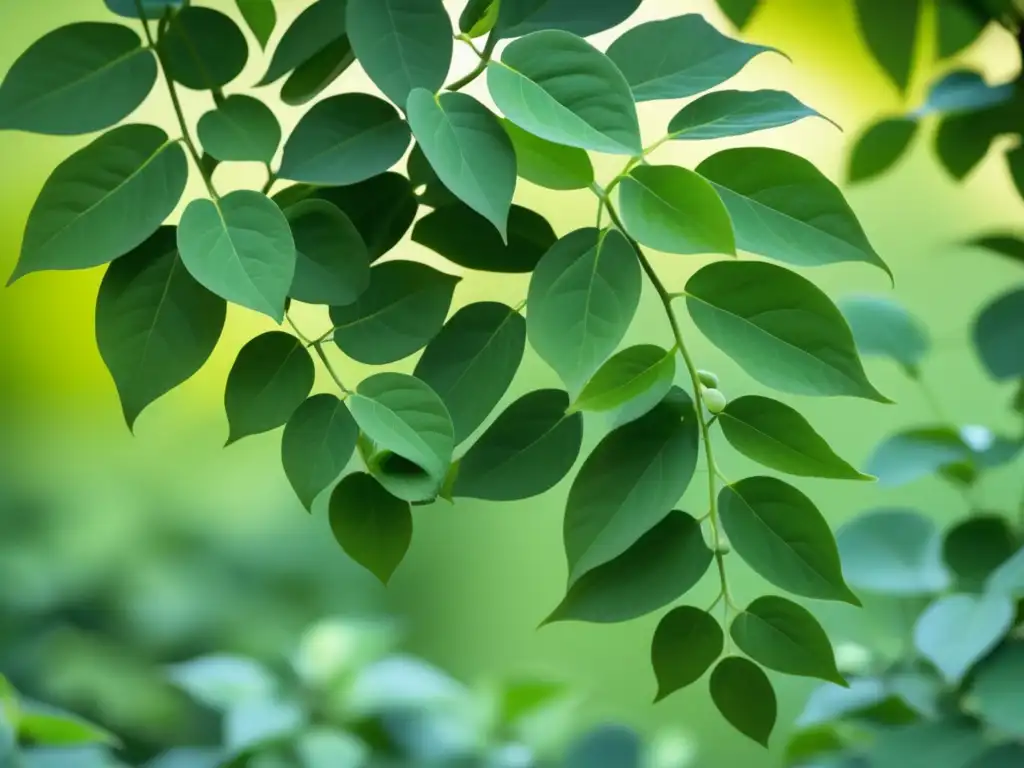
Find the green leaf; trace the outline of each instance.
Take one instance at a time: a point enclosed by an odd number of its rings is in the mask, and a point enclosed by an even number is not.
[[[717,0],[717,4],[722,12],[737,28],[741,30],[747,25],[759,6],[761,0]]]
[[[540,357],[556,371],[571,392],[576,392],[616,348],[624,336],[638,307],[642,288],[640,264],[632,247],[619,231],[583,228],[566,235],[551,247],[537,265],[529,285],[527,327],[531,345]]]
[[[1017,262],[1024,263],[1024,238],[1012,233],[994,233],[973,239],[966,244],[989,250]]]
[[[940,534],[933,521],[914,511],[901,509],[882,509],[865,513],[845,524],[838,530],[836,538],[843,565],[843,574],[849,584],[857,589],[904,597],[933,594],[944,591],[952,581],[942,562]]]
[[[203,115],[198,124],[198,136],[205,152],[221,161],[258,162],[269,164],[273,158],[281,141],[281,128],[273,112],[258,99],[242,95],[230,95],[217,108]]]
[[[272,83],[310,60],[332,43],[345,36],[347,0],[316,0],[299,14],[282,36],[276,47],[268,70],[257,85],[262,86]]]
[[[501,0],[497,30],[503,38],[519,37],[540,30],[563,30],[583,37],[599,33],[622,23],[639,7],[641,0]]]
[[[248,45],[244,35],[232,19],[220,11],[200,6],[187,5],[173,16],[166,30],[159,38],[158,51],[168,77],[188,88],[198,90],[213,90],[228,84],[242,72],[248,59]]]
[[[460,279],[417,262],[397,260],[383,263],[371,269],[369,287],[351,304],[332,307],[330,314],[334,327],[334,341],[344,353],[353,359],[366,364],[381,365],[400,360],[423,348],[441,330],[449,310],[456,285]]]
[[[155,234],[129,254],[113,263],[104,276],[97,299],[95,322],[97,344],[101,356],[117,387],[125,419],[131,430],[137,417],[145,407],[195,374],[210,357],[221,335],[226,315],[226,303],[196,282],[186,270],[177,253],[175,228],[162,226]]]
[[[320,185],[349,185],[358,183],[385,172],[400,160],[410,144],[410,130],[394,107],[381,99],[364,93],[346,93],[327,98],[317,103],[301,118],[285,144],[278,177]]]
[[[916,119],[907,117],[885,118],[871,125],[858,138],[851,153],[847,175],[850,184],[874,178],[890,170],[907,151],[917,134],[919,123]]]
[[[711,697],[716,707],[726,720],[742,734],[766,747],[777,718],[777,703],[774,689],[764,672],[754,663],[744,658],[732,656],[720,661],[712,672],[710,680]]]
[[[437,95],[418,87],[409,94],[407,108],[409,124],[420,148],[441,182],[457,197],[492,223],[501,235],[507,241],[507,220],[516,183],[516,157],[511,141],[495,116],[484,106],[467,94],[452,92]]]
[[[1024,598],[1024,548],[1020,549],[991,573],[985,584],[985,590],[990,593],[1006,595],[1018,599]]]
[[[273,0],[236,0],[236,4],[244,20],[262,48],[265,48],[275,28],[277,17]]]
[[[988,84],[978,71],[961,69],[948,73],[935,82],[931,87],[925,105],[916,111],[918,115],[926,115],[935,113],[950,114],[961,112],[974,112],[987,109],[1010,101],[1015,93],[1012,82],[994,86]]]
[[[764,52],[779,52],[770,47],[746,43],[722,35],[699,14],[686,14],[668,19],[646,22],[629,29],[608,47],[608,56],[622,72],[637,101],[687,98],[717,86],[736,75],[751,59]]]
[[[1018,743],[1008,742],[989,748],[966,768],[1013,768],[1024,763],[1024,745]]]
[[[729,214],[713,187],[692,171],[677,166],[661,165],[640,165],[623,178],[619,188],[619,198],[622,219],[629,234],[643,245],[669,253],[684,255],[714,253],[735,255],[736,245]]]
[[[500,273],[528,273],[533,271],[543,256],[555,243],[557,238],[551,226],[544,217],[530,209],[513,204],[509,212],[507,230],[507,243],[487,219],[466,205],[456,202],[432,211],[417,221],[412,234],[413,241],[429,248],[454,263],[468,269]]]
[[[1024,377],[1024,288],[1018,288],[1002,294],[985,306],[975,320],[973,331],[974,344],[983,363],[992,377],[1000,381]]]
[[[311,511],[315,498],[341,475],[355,451],[359,429],[343,402],[333,394],[318,394],[309,398],[296,409],[286,424],[282,440],[282,463],[288,480],[305,508]]]
[[[811,613],[801,606],[782,597],[766,596],[755,600],[733,620],[730,633],[738,648],[755,661],[767,668],[791,675],[817,678],[845,686],[846,682],[837,669],[832,647],[827,635]]]
[[[171,665],[167,671],[168,680],[195,701],[217,711],[225,712],[251,701],[272,698],[275,692],[276,682],[272,673],[260,663],[250,658],[223,654],[217,654],[198,657],[182,663]]]
[[[580,452],[583,433],[583,419],[580,413],[567,413],[569,402],[568,394],[560,390],[546,389],[528,393],[514,402],[490,425],[459,462],[453,493],[455,497],[480,499],[492,501],[511,501],[530,498],[541,494],[552,488],[568,474]]]
[[[696,170],[715,186],[732,218],[739,248],[797,266],[813,266],[855,261],[865,262],[881,268],[891,277],[891,271],[873,248],[841,191],[805,158],[777,149],[752,147],[727,149],[704,160]]]
[[[953,179],[960,181],[967,177],[986,156],[995,138],[1004,131],[1005,120],[1001,109],[992,109],[949,115],[942,119],[935,134],[934,149],[942,166]]]
[[[370,280],[370,257],[362,238],[349,218],[333,204],[322,199],[308,199],[299,202],[285,210],[295,243],[296,255],[295,272],[288,295],[298,301],[314,304],[345,305],[356,301],[368,287]]]
[[[915,648],[941,672],[947,683],[957,684],[976,662],[989,653],[1009,631],[1014,620],[1015,606],[1009,598],[999,595],[978,596],[963,594],[942,596],[930,605],[919,618],[914,628]]]
[[[348,0],[347,30],[354,51],[366,74],[392,102],[404,108],[413,89],[423,88],[431,92],[438,91],[446,79],[453,55],[453,37],[451,23],[441,0]]]
[[[641,768],[644,764],[644,745],[639,735],[628,726],[613,724],[596,725],[569,745],[563,768]]]
[[[901,94],[907,91],[917,50],[918,28],[922,12],[922,0],[908,0],[895,6],[889,0],[855,0],[854,4],[861,33],[870,51]]]
[[[296,68],[288,77],[281,89],[280,94],[282,102],[291,106],[301,106],[311,101],[342,75],[356,60],[351,48],[350,42],[345,35],[334,40]]]
[[[418,204],[433,208],[439,208],[451,205],[462,205],[452,192],[445,187],[430,164],[418,143],[414,142],[412,150],[408,157],[406,166],[407,174],[417,196]]]
[[[516,157],[518,176],[544,188],[559,190],[571,190],[588,188],[594,182],[594,170],[589,156],[585,150],[552,142],[529,133],[505,118],[498,118],[512,142]]]
[[[668,131],[674,140],[704,140],[743,135],[758,131],[784,126],[812,117],[827,118],[786,92],[775,90],[742,91],[736,90],[721,90],[706,94],[683,107],[670,121]]]
[[[850,296],[838,302],[838,306],[850,327],[859,352],[863,355],[875,355],[890,358],[912,372],[916,371],[922,360],[929,351],[931,342],[926,328],[898,302],[888,298],[876,296]]]
[[[724,634],[719,624],[711,614],[690,606],[680,606],[668,612],[659,623],[652,641],[651,659],[658,685],[655,702],[662,700],[675,692],[696,682],[722,654],[724,647]]]
[[[335,538],[349,556],[376,576],[382,583],[387,584],[408,550],[411,542],[413,523],[409,504],[391,495],[370,474],[356,473],[345,477],[334,490],[330,499],[329,515],[330,525]]]
[[[119,127],[101,136],[60,163],[46,181],[29,215],[22,243],[20,258],[8,284],[31,272],[43,270],[82,269],[106,263],[131,251],[152,235],[176,207],[187,182],[188,166],[185,154],[179,143],[169,141],[166,133],[154,126],[133,124]]]
[[[982,591],[986,583],[1001,566],[1010,561],[1020,545],[1018,538],[1006,518],[999,514],[978,514],[957,523],[945,533],[943,544],[943,560],[955,576],[962,591]]]
[[[157,65],[152,52],[143,47],[137,32],[119,24],[80,22],[57,28],[41,37],[14,61],[0,85],[0,130],[19,130],[52,135],[71,135],[89,133],[115,125],[132,113],[147,97],[156,81]]]
[[[501,62],[492,61],[487,68],[488,89],[497,107],[513,124],[536,136],[558,144],[612,154],[635,156],[642,152],[639,126],[634,101],[623,75],[607,57],[583,39],[564,31],[546,30],[531,33],[509,44],[502,53]]]
[[[94,744],[100,744],[115,747],[121,746],[119,739],[112,733],[71,713],[40,705],[30,705],[22,703],[18,724],[18,735],[20,741],[44,746],[65,747]]]
[[[301,761],[300,765],[306,768],[326,768],[331,765],[337,768],[352,768],[356,766],[365,765],[370,749],[362,740],[349,732],[322,726],[313,726],[307,730],[298,738],[295,749]]]
[[[442,398],[452,418],[456,444],[465,440],[486,420],[508,389],[522,361],[526,339],[526,324],[521,315],[510,307],[496,302],[479,302],[461,308],[426,348],[416,366],[414,375],[429,385]]]
[[[185,0],[140,0],[144,16],[149,19],[158,19],[169,9],[180,8]],[[137,0],[103,0],[110,11],[122,17],[135,19],[139,18]]]
[[[628,621],[655,611],[676,600],[695,586],[707,570],[714,556],[706,544],[699,523],[685,512],[674,511],[643,535],[620,556],[586,573],[571,585],[566,596],[544,623],[572,620],[601,623],[614,623]]]
[[[848,719],[855,719],[874,709],[885,705],[888,697],[886,684],[881,678],[869,677],[851,679],[845,688],[833,683],[824,684],[815,689],[808,698],[803,710],[796,720],[797,727],[807,729]]]
[[[900,728],[882,729],[872,745],[869,757],[871,768],[963,768],[984,751],[987,745],[981,730],[976,723],[963,719],[944,718],[936,721],[916,723]]]
[[[616,429],[604,437],[584,463],[572,485],[567,502],[563,533],[570,570],[570,587],[588,572],[618,557],[667,516],[687,488],[696,467],[699,437],[694,404],[682,389],[674,388],[664,401],[643,417]]]
[[[478,38],[490,32],[497,20],[500,3],[500,0],[468,0],[459,18],[459,29],[461,33],[467,34],[472,38]]]
[[[242,347],[228,377],[225,396],[225,407],[230,427],[229,445],[245,437],[265,432],[284,425],[308,396],[313,386],[315,375],[314,365],[309,353],[300,341],[289,333],[272,331],[256,337]]]
[[[839,457],[798,411],[776,400],[759,396],[744,396],[729,402],[718,417],[724,436],[734,448],[745,456],[771,469],[798,476],[854,480],[869,480],[873,478],[858,471],[847,462]]]
[[[670,389],[675,375],[675,350],[667,351],[655,345],[643,344],[627,348],[617,353],[604,364],[587,383],[573,405],[574,409],[585,411],[609,411],[620,407],[648,393],[659,393],[656,402],[660,402]]]
[[[685,287],[687,308],[694,322],[704,335],[757,381],[783,392],[800,395],[861,397],[883,403],[891,402],[868,381],[855,347],[852,334],[842,315],[828,297],[809,281],[791,271],[768,263],[740,261],[711,263],[696,272]]]
[[[980,36],[987,25],[975,9],[956,0],[941,0],[936,5],[937,42],[939,59],[944,59],[954,56],[974,43]]]
[[[879,483],[884,486],[895,487],[905,485],[938,472],[943,467],[971,458],[970,450],[958,432],[946,427],[913,429],[890,436],[877,446],[867,463],[867,471],[878,478]]]
[[[723,487],[718,498],[720,519],[733,548],[752,569],[775,586],[799,596],[860,604],[843,579],[837,547],[827,523],[810,499],[791,485],[772,477],[751,477]]]
[[[1024,643],[1016,642],[1003,646],[981,665],[977,672],[971,693],[977,702],[979,714],[988,725],[1016,737],[1024,737],[1024,688],[1019,684],[1024,677]]]
[[[395,172],[387,172],[350,186],[321,188],[312,193],[313,197],[329,201],[342,210],[355,225],[368,249],[372,263],[395,247],[412,225],[418,206],[409,180]]]
[[[246,190],[233,191],[216,202],[205,199],[194,200],[184,211],[179,224],[177,242],[182,261],[193,277],[210,290],[229,301],[263,313],[279,322],[283,321],[285,301],[294,276],[296,260],[294,240],[287,220],[278,207],[262,193]]]

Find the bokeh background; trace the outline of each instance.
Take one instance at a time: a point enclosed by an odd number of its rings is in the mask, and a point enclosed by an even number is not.
[[[784,734],[812,684],[776,676],[781,706],[775,749],[769,754],[738,737],[713,710],[704,684],[652,706],[654,683],[647,656],[656,616],[618,626],[567,624],[535,629],[561,596],[566,573],[561,544],[561,518],[568,482],[537,499],[503,505],[463,501],[416,508],[413,549],[386,591],[349,561],[330,537],[322,502],[310,518],[291,493],[279,462],[280,430],[223,448],[228,431],[221,403],[227,372],[243,342],[269,328],[269,321],[234,306],[217,352],[200,374],[143,412],[132,436],[123,423],[114,388],[95,347],[92,312],[103,268],[85,271],[37,273],[0,292],[0,668],[31,694],[93,716],[131,739],[160,741],[181,732],[184,703],[163,681],[160,664],[215,650],[280,656],[309,622],[330,615],[394,614],[404,623],[406,647],[468,681],[531,671],[555,673],[588,695],[587,718],[623,720],[646,731],[665,725],[685,728],[698,738],[702,765],[777,766]],[[998,149],[961,185],[945,176],[923,141],[887,177],[847,193],[874,245],[896,274],[895,296],[928,324],[935,348],[923,371],[946,415],[956,422],[1001,427],[1009,394],[988,380],[969,346],[969,324],[981,303],[1020,279],[1020,267],[960,245],[979,231],[1011,227],[1023,214]],[[862,46],[849,0],[773,0],[751,25],[746,37],[787,53],[757,57],[728,87],[785,89],[838,122],[842,132],[820,119],[731,141],[676,143],[659,148],[656,161],[693,165],[728,144],[766,144],[806,155],[835,180],[842,180],[848,148],[862,127],[905,106]],[[840,451],[856,463],[890,430],[936,420],[925,397],[892,365],[868,363],[873,382],[898,404],[788,397]],[[54,138],[0,132],[0,275],[13,270],[30,206],[52,168],[89,138]],[[834,527],[858,512],[878,506],[913,506],[945,523],[965,513],[966,501],[935,479],[895,491],[826,481],[801,482]],[[102,0],[0,0],[0,75],[34,39],[69,21],[108,18]],[[520,182],[516,199],[545,213],[559,234],[592,223],[595,203],[587,193],[555,193]],[[1017,49],[1007,34],[992,29],[958,60],[979,68],[990,81],[1007,78],[1019,69]],[[853,264],[808,272],[832,297],[893,291],[880,270]],[[527,277],[470,275],[459,285],[456,307],[485,297],[516,303],[526,294]],[[717,371],[730,397],[760,389],[692,329],[689,342],[701,367]],[[710,0],[647,0],[630,23],[698,11],[725,30],[729,27]],[[1012,466],[986,480],[974,503],[1004,509],[1018,503]],[[669,338],[660,308],[649,294],[627,340]],[[556,383],[554,375],[530,352],[507,399]],[[134,118],[176,130],[166,91],[158,86]],[[705,262],[696,258],[656,256],[655,264],[671,290]],[[215,181],[221,190],[261,185],[262,170],[242,164],[218,169]],[[859,615],[820,607],[840,641],[871,630]],[[640,115],[647,143],[659,137],[677,105],[643,104]],[[735,592],[746,602],[768,588],[736,563]],[[248,68],[228,93],[250,88],[266,64],[254,44]],[[328,328],[327,313],[304,307],[295,318],[309,335]],[[206,95],[182,91],[191,124],[212,105]],[[374,89],[354,68],[327,91]],[[279,0],[278,36],[307,0]],[[723,467],[730,478],[752,470],[741,458],[726,452]],[[405,242],[390,257],[436,259],[420,246]],[[344,381],[358,381],[367,371],[338,359]],[[716,586],[708,580],[690,597],[698,605],[711,600]],[[908,101],[920,100],[932,70],[920,72]],[[473,53],[458,49],[453,71],[472,68]],[[699,481],[682,506],[701,515]],[[286,132],[303,110],[279,108]],[[586,427],[590,446],[604,427],[597,419]],[[235,14],[232,0],[204,3]],[[482,78],[469,90],[486,99]],[[394,367],[411,373],[414,357]],[[595,38],[603,48],[617,31]],[[614,175],[615,161],[598,169]]]

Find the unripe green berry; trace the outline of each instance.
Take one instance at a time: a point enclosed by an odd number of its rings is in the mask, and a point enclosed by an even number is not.
[[[712,372],[704,370],[698,370],[697,373],[699,380],[704,387],[713,388],[717,388],[719,385],[719,380],[716,374]]]
[[[701,394],[703,401],[709,411],[713,414],[718,414],[726,407],[727,401],[725,395],[719,390],[715,388],[710,388],[706,387],[702,387]]]
[[[727,541],[723,541],[725,540],[719,542],[718,546],[715,549],[716,554],[724,556],[729,554],[732,550],[731,549],[731,544]]]

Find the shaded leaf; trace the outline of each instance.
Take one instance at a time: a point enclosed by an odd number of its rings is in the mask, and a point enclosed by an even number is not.
[[[168,9],[178,8],[183,4],[183,0],[140,0],[144,15],[147,19],[156,19],[163,15]],[[139,18],[137,0],[104,0],[105,4],[110,11],[122,17],[135,19]]]
[[[900,728],[884,729],[879,735],[870,752],[873,767],[882,768],[962,768],[987,747],[981,731],[974,723],[968,720],[941,719],[937,721],[917,723]]]
[[[706,94],[684,106],[670,121],[668,130],[674,140],[701,140],[743,135],[754,132],[788,125],[809,117],[827,118],[786,92],[775,90],[742,91],[734,90],[721,90]]]
[[[998,514],[978,514],[957,523],[945,533],[943,543],[943,560],[955,576],[962,591],[981,591],[988,579],[1012,558],[1021,543],[1006,518]]]
[[[936,666],[948,683],[957,684],[976,662],[990,652],[1009,630],[1013,622],[1015,611],[1014,603],[1007,597],[999,595],[978,596],[962,594],[954,594],[941,597],[931,604],[918,619],[914,628],[914,643],[921,654]]]
[[[1004,103],[1013,98],[1014,90],[1012,83],[993,86],[989,85],[978,71],[961,69],[948,73],[935,82],[930,88],[926,103],[917,113],[925,115],[933,113],[954,114],[960,112],[973,112],[990,108]]]
[[[349,68],[355,61],[355,55],[352,51],[348,37],[342,36],[332,41],[310,58],[298,66],[289,76],[281,88],[280,94],[282,102],[291,106],[299,106],[307,103],[320,94]]]
[[[586,411],[607,411],[615,409],[648,394],[657,394],[655,404],[663,399],[671,387],[675,372],[675,350],[667,351],[655,345],[643,344],[627,348],[617,353],[604,364],[587,383],[574,403],[573,408]]]
[[[992,377],[1000,381],[1024,377],[1024,309],[1024,288],[1018,288],[1002,294],[983,308],[973,324],[973,340],[981,360]]]
[[[623,22],[639,7],[641,0],[501,0],[496,31],[504,38],[516,37],[540,30],[563,30],[584,37],[609,29]]]
[[[760,0],[716,0],[720,9],[726,16],[737,28],[742,30],[748,23],[755,12],[759,8]]]
[[[888,357],[915,373],[919,365],[929,350],[931,344],[927,329],[899,303],[891,299],[877,296],[850,296],[838,302],[838,306],[850,327],[860,354]]]
[[[848,171],[848,181],[854,183],[871,179],[888,171],[904,156],[917,134],[919,123],[916,119],[905,117],[883,119],[870,125],[857,139],[850,156]]]
[[[918,31],[922,10],[921,0],[911,0],[895,5],[887,0],[855,0],[854,4],[862,37],[876,60],[900,92],[905,94],[909,84],[917,46]]]
[[[311,59],[333,42],[345,36],[347,0],[317,0],[302,10],[283,34],[275,49],[271,62],[264,76],[257,85],[262,86],[274,82]]]
[[[517,162],[517,172],[520,177],[545,188],[560,190],[585,189],[594,182],[593,166],[585,150],[552,142],[529,133],[505,118],[500,118],[500,122],[512,142]]]
[[[392,496],[370,474],[356,473],[345,477],[331,494],[329,509],[330,525],[335,538],[349,556],[376,576],[382,583],[386,585],[408,550],[412,536],[412,518],[409,504]]]
[[[652,642],[651,660],[658,683],[658,691],[655,698],[656,702],[697,681],[723,653],[725,640],[722,628],[711,614],[690,606],[679,606],[666,614],[659,623]]]
[[[584,734],[569,745],[564,768],[641,768],[644,750],[643,742],[637,733],[626,726],[614,724],[597,726]]]
[[[351,220],[333,204],[321,199],[308,199],[299,202],[285,210],[295,243],[296,255],[295,272],[288,295],[293,299],[312,304],[345,305],[356,301],[368,287],[370,280],[370,259],[366,246]]]
[[[242,32],[231,18],[220,11],[202,6],[187,5],[173,16],[158,42],[158,51],[165,70],[169,77],[187,88],[198,90],[213,90],[228,84],[242,72],[248,59],[248,44]]]
[[[1024,688],[1020,684],[1024,671],[1024,643],[1014,642],[1003,646],[981,665],[977,671],[971,693],[977,702],[977,709],[986,724],[1015,737],[1024,737]]]
[[[409,180],[395,172],[387,172],[350,186],[321,188],[312,192],[312,196],[329,201],[341,209],[355,225],[368,249],[372,263],[396,246],[412,225],[418,208]]]
[[[430,164],[418,143],[414,143],[407,160],[407,173],[417,197],[418,203],[433,208],[438,208],[462,204],[454,194],[445,187]]]
[[[1012,742],[1008,742],[990,748],[969,764],[966,768],[1013,768],[1024,763],[1024,745]]]
[[[726,720],[742,734],[766,747],[777,718],[777,703],[774,689],[764,672],[754,663],[744,658],[733,656],[721,660],[712,672],[710,680],[711,697],[716,707]]]
[[[344,403],[336,396],[324,393],[311,396],[295,410],[286,424],[282,440],[282,463],[288,480],[305,508],[311,511],[314,500],[341,475],[355,451],[359,429]]]
[[[980,36],[986,25],[976,10],[963,4],[957,0],[940,0],[936,7],[936,13],[938,57],[947,58],[954,56],[974,43]]]
[[[221,161],[248,161],[270,163],[274,156],[281,140],[281,128],[273,112],[257,99],[242,95],[231,95],[219,104],[217,108],[203,115],[198,124],[198,136],[205,152]]]
[[[236,4],[244,20],[262,48],[265,48],[275,28],[277,17],[273,0],[236,0]]]
[[[969,459],[972,453],[958,432],[946,427],[913,429],[890,436],[877,446],[867,462],[866,468],[869,473],[877,477],[880,485],[894,487],[902,486],[933,474],[945,466]]]
[[[989,109],[949,115],[942,119],[935,134],[934,148],[940,162],[946,171],[956,180],[963,180],[986,156],[994,140],[1004,129],[1004,121],[1001,109]]]

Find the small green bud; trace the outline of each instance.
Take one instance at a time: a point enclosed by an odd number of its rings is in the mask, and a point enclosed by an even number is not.
[[[701,390],[701,396],[705,405],[712,414],[719,414],[726,406],[727,400],[724,394],[719,390],[715,388],[709,388],[705,386]]]
[[[698,370],[697,373],[699,379],[702,385],[709,388],[717,388],[719,385],[719,380],[716,374],[712,372],[704,370]]]
[[[727,541],[724,540],[719,542],[718,546],[715,549],[715,553],[722,556],[728,555],[732,551],[731,544]]]

